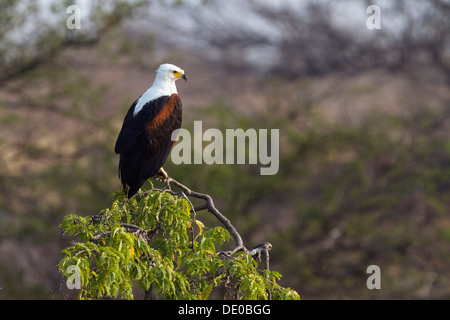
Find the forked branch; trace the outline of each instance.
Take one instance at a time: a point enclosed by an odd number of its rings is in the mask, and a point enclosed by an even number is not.
[[[235,249],[228,251],[218,252],[224,258],[232,258],[232,255],[239,251],[243,251],[254,257],[259,261],[263,261],[264,269],[269,269],[269,254],[268,252],[273,246],[268,242],[259,243],[250,250],[249,250],[244,246],[242,238],[239,233],[229,220],[217,209],[211,196],[210,195],[194,191],[183,184],[172,178],[168,177],[165,181],[165,188],[153,188],[147,191],[134,195],[132,198],[155,191],[164,192],[168,192],[174,195],[183,195],[188,200],[191,205],[192,213],[195,215],[197,211],[207,210],[215,216],[223,225],[232,236],[235,242]],[[194,207],[187,197],[197,198],[205,201],[204,203],[198,206]],[[172,190],[172,184],[181,190],[181,192],[176,192]]]

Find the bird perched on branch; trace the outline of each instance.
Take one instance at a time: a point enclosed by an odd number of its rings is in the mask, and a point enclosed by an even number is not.
[[[154,84],[146,91],[132,104],[127,113],[115,145],[115,153],[120,154],[119,167],[119,175],[125,191],[128,186],[128,198],[132,197],[149,178],[160,175],[164,180],[168,177],[162,166],[166,161],[174,142],[171,138],[173,131],[181,128],[182,116],[182,104],[174,81],[181,79],[188,80],[183,70],[173,64],[163,64],[158,68]]]

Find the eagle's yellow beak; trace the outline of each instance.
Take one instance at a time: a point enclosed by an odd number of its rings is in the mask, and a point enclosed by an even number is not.
[[[187,78],[185,74],[178,71],[173,71],[173,73],[176,78],[180,78],[185,80],[186,82],[187,80]]]

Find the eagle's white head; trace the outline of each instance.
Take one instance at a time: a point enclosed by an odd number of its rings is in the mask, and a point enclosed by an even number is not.
[[[156,77],[153,84],[138,100],[134,110],[133,115],[136,116],[145,104],[162,96],[169,96],[177,92],[175,81],[181,78],[182,79],[187,80],[184,70],[172,64],[161,64],[157,71]]]
[[[157,71],[157,74],[156,79],[160,78],[162,79],[174,81],[181,78],[185,80],[186,82],[187,78],[184,71],[184,70],[172,64],[165,63],[167,64],[161,64]]]

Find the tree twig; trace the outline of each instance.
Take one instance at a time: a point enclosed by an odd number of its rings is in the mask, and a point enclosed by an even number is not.
[[[215,207],[214,202],[210,195],[201,193],[194,191],[169,176],[166,181],[166,185],[170,188],[170,184],[173,184],[179,188],[188,196],[204,200],[206,202],[201,206],[192,209],[198,211],[206,209],[216,217],[225,227],[230,233],[233,237],[235,241],[236,248],[244,247],[242,239],[240,235],[235,228],[227,218]]]

